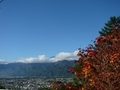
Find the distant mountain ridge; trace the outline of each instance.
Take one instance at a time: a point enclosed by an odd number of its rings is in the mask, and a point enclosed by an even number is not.
[[[63,60],[64,61],[60,61],[52,63],[14,63],[4,64],[0,64],[0,76],[34,76],[49,77],[71,77],[72,75],[72,74],[67,72],[67,71],[69,67],[74,65],[74,59],[73,61]]]

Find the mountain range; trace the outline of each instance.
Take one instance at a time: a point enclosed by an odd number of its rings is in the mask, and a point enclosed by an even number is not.
[[[69,67],[74,65],[74,60],[72,61],[65,60],[61,61],[48,63],[14,63],[4,64],[0,64],[0,76],[33,76],[48,77],[71,77],[73,74],[67,72],[67,71]]]

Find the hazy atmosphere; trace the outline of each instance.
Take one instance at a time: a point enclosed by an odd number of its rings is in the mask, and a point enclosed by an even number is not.
[[[119,16],[120,14],[119,10],[120,6],[120,1],[118,0],[85,0],[4,0],[0,5],[0,63],[13,62],[46,62],[53,62],[61,60],[72,60],[77,59],[77,56],[78,48],[84,48],[91,44],[96,37],[100,35],[98,33],[107,21],[112,16]]]

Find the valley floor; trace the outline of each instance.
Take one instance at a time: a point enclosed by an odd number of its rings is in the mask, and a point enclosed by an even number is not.
[[[51,87],[51,83],[55,81],[60,81],[64,83],[72,82],[70,81],[73,79],[69,78],[48,78],[34,77],[9,77],[5,78],[1,78],[0,80],[0,84],[6,88],[8,90],[37,90],[41,88],[50,88]]]

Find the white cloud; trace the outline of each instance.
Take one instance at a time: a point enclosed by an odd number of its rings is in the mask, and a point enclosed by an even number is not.
[[[55,57],[51,58],[50,57],[50,61],[54,62],[64,60],[75,60],[79,57],[77,57],[78,50],[77,50],[72,53],[66,52],[62,52],[56,55]]]
[[[4,60],[0,59],[0,64],[6,64],[8,63]]]
[[[40,55],[37,57],[33,57],[25,58],[21,58],[16,61],[17,62],[29,63],[33,63],[34,61],[34,63],[41,62],[46,62],[47,61],[47,57],[46,59],[45,55]]]
[[[38,63],[47,62],[55,62],[65,60],[75,60],[79,58],[77,56],[78,50],[75,51],[71,53],[67,52],[61,52],[55,55],[54,57],[48,58],[44,55],[40,55],[37,57],[21,58],[16,61],[17,62],[30,63],[36,63],[40,62]]]

